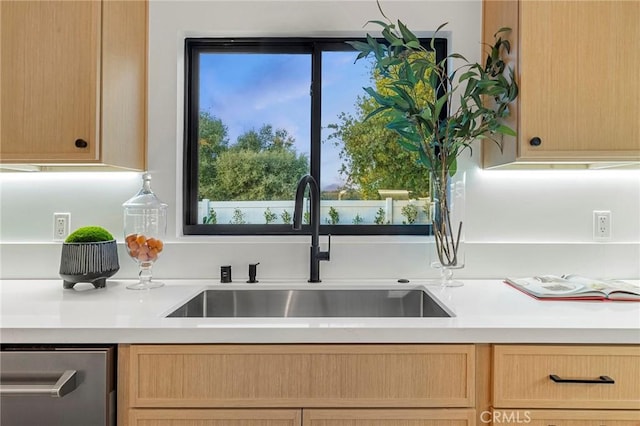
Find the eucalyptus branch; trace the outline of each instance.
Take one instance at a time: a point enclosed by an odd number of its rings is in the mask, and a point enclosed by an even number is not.
[[[489,139],[502,148],[502,144],[493,136],[498,135],[515,135],[515,131],[500,121],[509,114],[509,105],[518,96],[518,87],[514,79],[514,72],[508,68],[502,57],[504,52],[509,53],[511,44],[501,36],[509,28],[500,28],[495,35],[495,43],[485,45],[489,48],[484,64],[468,62],[461,54],[451,53],[439,62],[430,58],[435,44],[435,35],[431,40],[429,49],[421,44],[416,36],[399,19],[395,25],[384,13],[378,0],[376,0],[379,11],[387,22],[373,21],[368,22],[380,26],[386,43],[381,43],[367,33],[366,42],[358,41],[348,42],[359,52],[357,60],[374,55],[375,67],[388,81],[386,89],[379,91],[369,87],[364,90],[380,105],[366,119],[381,113],[390,113],[386,127],[399,135],[398,143],[405,149],[419,154],[420,162],[432,172],[434,195],[439,213],[434,216],[433,228],[440,262],[445,266],[456,265],[462,227],[461,221],[456,228],[452,226],[447,189],[449,178],[457,172],[457,157],[477,139]],[[446,61],[455,59],[465,61],[450,73],[446,73]],[[419,84],[431,90],[433,97],[426,97],[418,88]],[[453,99],[459,95],[460,105],[454,110]],[[444,108],[446,118],[440,119],[440,113]],[[437,34],[447,24],[442,24],[437,30]],[[486,100],[491,100],[491,106],[487,106]]]

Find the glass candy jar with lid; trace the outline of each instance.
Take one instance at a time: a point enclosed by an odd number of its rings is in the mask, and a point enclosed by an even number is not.
[[[139,281],[126,287],[130,289],[142,290],[160,287],[165,284],[152,280],[152,269],[153,265],[163,250],[167,224],[167,204],[160,201],[151,189],[151,177],[149,173],[144,173],[142,177],[143,183],[142,187],[138,193],[123,204],[124,212],[124,231],[126,247],[128,254],[139,265]]]

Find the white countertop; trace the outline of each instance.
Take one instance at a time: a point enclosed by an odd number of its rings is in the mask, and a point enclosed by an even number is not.
[[[640,344],[640,302],[576,302],[538,301],[497,280],[466,280],[463,287],[442,289],[436,285],[425,287],[456,315],[450,318],[163,318],[167,314],[206,287],[230,288],[234,287],[275,288],[283,283],[221,284],[211,280],[165,280],[165,287],[146,291],[127,290],[125,286],[133,281],[109,280],[105,289],[87,289],[84,284],[76,285],[88,290],[62,290],[62,280],[0,280],[0,343],[295,343],[581,343]],[[372,287],[398,285],[390,281],[370,282],[344,281],[297,285],[330,287],[347,285]],[[425,281],[411,281],[410,286],[424,285]]]

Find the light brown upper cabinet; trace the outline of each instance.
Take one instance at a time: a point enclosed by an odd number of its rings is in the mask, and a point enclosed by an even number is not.
[[[519,132],[517,139],[505,139],[504,154],[493,143],[486,141],[483,148],[484,167],[574,163],[581,164],[585,167],[598,167],[608,163],[640,161],[640,54],[640,1],[573,1],[485,0],[483,4],[483,42],[492,44],[494,33],[501,27],[512,27],[510,37],[512,51],[508,61],[514,66],[521,91],[508,123]]]
[[[147,1],[22,1],[4,0],[0,2],[1,65],[0,90],[1,98],[0,121],[0,162],[5,165],[19,163],[49,166],[69,165],[111,166],[117,168],[140,170],[145,168],[147,43],[148,23]]]

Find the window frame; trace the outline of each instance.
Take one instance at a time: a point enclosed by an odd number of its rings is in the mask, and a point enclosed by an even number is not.
[[[206,52],[263,53],[307,53],[311,55],[311,109],[310,174],[320,183],[320,173],[322,142],[321,111],[322,79],[313,77],[322,75],[322,52],[333,51],[350,51],[355,50],[345,43],[353,40],[366,41],[365,38],[344,37],[330,38],[277,38],[272,37],[254,38],[185,38],[183,171],[182,178],[183,195],[182,200],[183,213],[182,224],[183,235],[295,235],[312,233],[310,225],[303,225],[301,231],[294,231],[290,224],[198,224],[198,148],[199,88],[199,55]],[[320,234],[346,235],[431,235],[431,224],[383,225],[372,224],[360,225],[333,225],[320,223]],[[434,45],[437,62],[447,57],[447,40],[443,38],[435,38]],[[420,42],[429,49],[431,38],[421,38]],[[441,110],[446,114],[446,107]]]

